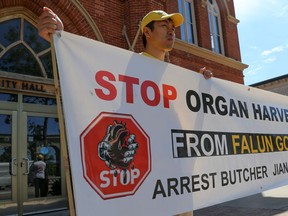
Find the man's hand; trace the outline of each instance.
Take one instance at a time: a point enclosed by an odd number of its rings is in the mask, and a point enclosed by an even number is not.
[[[213,72],[209,70],[206,69],[206,67],[204,67],[200,69],[200,73],[203,75],[205,79],[211,79],[209,78],[213,77]]]
[[[50,9],[46,7],[43,7],[43,12],[40,16],[38,20],[37,27],[39,35],[46,40],[50,42],[50,35],[55,33],[56,30],[63,30],[64,28],[63,24],[59,17]]]

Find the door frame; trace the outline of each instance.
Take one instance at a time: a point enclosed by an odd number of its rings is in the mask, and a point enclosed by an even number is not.
[[[18,172],[19,174],[18,165],[18,154],[19,152],[17,148],[18,136],[18,120],[17,103],[13,102],[0,102],[1,107],[0,111],[0,115],[11,115],[12,119],[11,126],[12,126],[11,131],[11,159],[10,163],[11,185],[11,199],[1,201],[1,203],[5,203],[3,204],[9,203],[8,207],[10,208],[12,212],[17,213],[17,211],[19,216],[18,205],[18,201],[20,196],[18,184]]]
[[[41,198],[28,198],[28,177],[24,173],[28,171],[27,162],[25,161],[28,157],[27,152],[27,140],[28,136],[27,131],[27,121],[29,116],[50,117],[54,118],[58,118],[57,111],[57,106],[51,106],[35,104],[23,103],[23,93],[14,93],[18,95],[18,101],[14,102],[0,101],[0,114],[8,115],[12,115],[12,138],[11,163],[13,171],[16,175],[11,175],[11,179],[12,183],[11,188],[12,194],[12,198],[8,200],[2,202],[1,200],[0,204],[8,205],[16,208],[13,211],[19,215],[23,215],[24,205],[31,201],[37,205],[37,201],[42,202],[40,201],[46,200],[57,199],[61,201],[67,199],[67,193],[65,175],[62,152],[60,155],[60,159],[61,163],[60,167],[61,171],[61,196],[56,196]],[[39,95],[35,95],[40,97],[44,97]],[[35,96],[34,94],[29,96]],[[62,151],[61,147],[59,151]]]

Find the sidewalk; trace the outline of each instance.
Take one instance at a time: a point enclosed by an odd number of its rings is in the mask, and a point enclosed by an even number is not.
[[[271,190],[258,194],[243,198],[227,202],[221,204],[206,208],[194,211],[194,216],[288,216],[288,185],[286,186]],[[69,212],[67,209],[66,211],[52,212],[39,215],[37,216],[69,216]]]
[[[251,216],[288,216],[288,186],[284,186],[276,189],[271,190],[258,194],[243,198],[227,202],[217,205],[202,209],[194,211],[194,216]]]

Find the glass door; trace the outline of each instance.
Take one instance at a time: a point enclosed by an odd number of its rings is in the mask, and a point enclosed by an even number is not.
[[[26,142],[23,143],[22,149],[24,161],[27,168],[22,181],[24,185],[24,196],[23,211],[24,213],[31,212],[41,212],[53,209],[67,208],[67,200],[61,195],[65,194],[65,184],[63,168],[61,157],[60,133],[57,115],[49,114],[44,115],[41,113],[29,113],[23,112],[23,119],[26,124],[23,130]],[[42,207],[40,208],[34,205],[38,203]]]
[[[55,99],[32,96],[4,94],[0,94],[0,215],[34,215],[40,213],[58,211],[64,209],[68,209],[68,205],[64,170],[61,151],[60,140],[60,134]]]
[[[6,203],[6,205],[0,205],[0,215],[16,214],[17,212],[17,202],[16,204],[17,198],[17,168],[18,160],[17,162],[16,141],[16,136],[17,130],[16,132],[17,126],[16,128],[17,112],[15,111],[10,111],[0,110],[0,170],[0,203]]]

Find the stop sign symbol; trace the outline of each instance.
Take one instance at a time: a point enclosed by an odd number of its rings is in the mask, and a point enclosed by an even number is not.
[[[94,119],[80,135],[81,157],[82,161],[83,173],[84,178],[99,195],[103,199],[110,199],[124,196],[133,195],[141,185],[149,174],[151,170],[151,164],[150,141],[149,137],[142,128],[132,116],[127,114],[122,114],[102,112]]]

